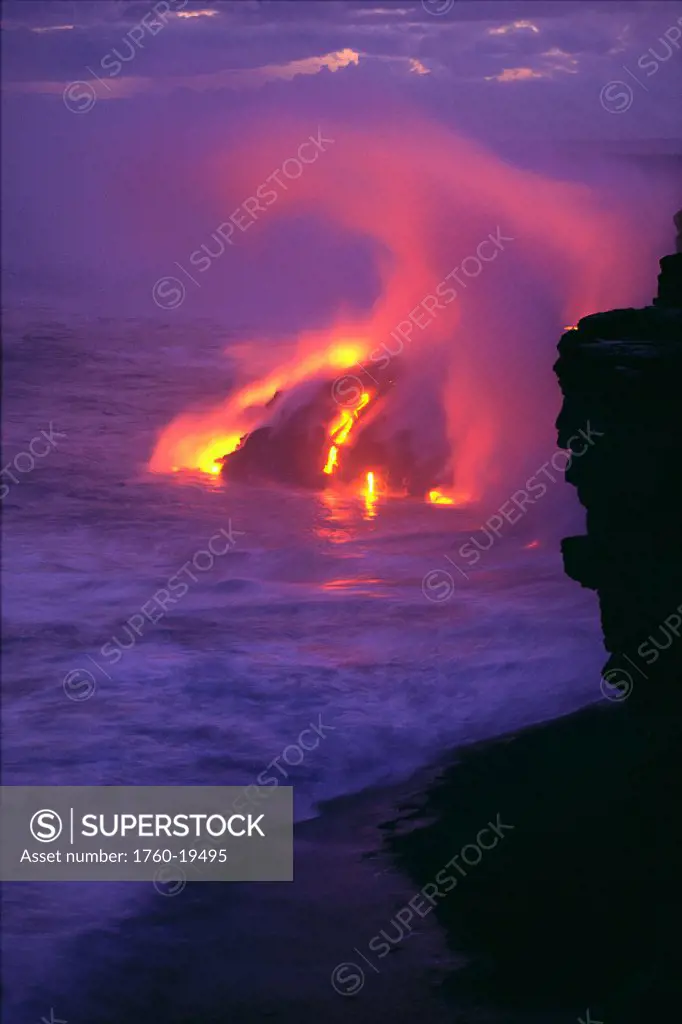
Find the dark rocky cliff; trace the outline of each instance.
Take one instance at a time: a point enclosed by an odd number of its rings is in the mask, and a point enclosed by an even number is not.
[[[602,688],[608,699],[659,700],[662,687],[673,697],[682,673],[682,251],[661,259],[658,292],[652,306],[600,313],[582,318],[576,328],[562,335],[555,370],[565,399],[557,421],[559,445],[587,422],[598,437],[582,456],[574,458],[566,473],[586,510],[586,535],[563,540],[565,572],[599,594],[605,644],[610,656],[605,667]],[[680,227],[682,211],[675,219]]]
[[[682,245],[677,254],[662,258],[657,299],[647,308],[618,310],[585,317],[561,339],[556,370],[564,397],[557,423],[561,445],[588,424],[596,440],[573,458],[567,474],[586,510],[586,534],[563,541],[564,566],[571,577],[599,594],[605,644],[610,654],[601,684],[604,698],[574,714],[465,751],[422,793],[416,792],[399,819],[387,825],[389,847],[418,887],[432,882],[484,822],[498,813],[512,827],[498,847],[458,879],[453,895],[441,900],[434,911],[454,952],[466,960],[447,983],[463,1015],[452,1018],[470,1024],[575,1024],[576,1020],[621,1024],[646,1024],[677,1019],[682,1001],[682,949],[679,938],[682,886],[678,814],[682,795],[682,290]]]

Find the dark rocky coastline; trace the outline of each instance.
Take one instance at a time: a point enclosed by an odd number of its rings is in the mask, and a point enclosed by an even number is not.
[[[564,539],[562,547],[567,575],[598,593],[608,659],[600,682],[602,701],[569,717],[467,751],[389,827],[389,844],[398,862],[421,887],[431,880],[496,813],[512,826],[505,841],[459,878],[454,892],[434,908],[453,952],[468,957],[469,966],[451,978],[461,1008],[466,990],[471,1011],[455,1019],[478,1020],[483,1006],[498,1019],[643,1024],[677,1018],[682,1000],[682,956],[679,938],[681,841],[676,819],[682,794],[682,531],[682,251],[662,259],[658,294],[652,306],[588,315],[562,337],[555,368],[564,398],[557,424],[560,445],[586,424],[599,438],[568,466],[567,476],[586,510],[586,535]]]
[[[566,475],[587,511],[587,535],[567,538],[562,545],[566,573],[599,594],[605,643],[610,655],[603,675],[611,697],[659,700],[662,686],[674,700],[682,671],[682,493],[682,251],[661,259],[658,294],[652,307],[618,310],[586,317],[562,337],[555,369],[565,399],[557,422],[559,445],[587,422],[599,435],[598,441],[570,465]]]

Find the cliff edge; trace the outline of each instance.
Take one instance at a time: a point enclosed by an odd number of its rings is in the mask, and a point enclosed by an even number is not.
[[[564,399],[556,424],[560,446],[587,421],[598,438],[582,457],[573,459],[565,474],[586,510],[586,535],[565,538],[561,546],[567,575],[598,592],[606,650],[611,654],[604,668],[602,690],[609,699],[618,700],[634,695],[637,701],[650,699],[663,690],[675,695],[682,675],[682,250],[679,234],[676,253],[661,258],[657,295],[652,305],[641,309],[622,309],[586,316],[561,337],[555,369]],[[682,231],[682,211],[674,218],[678,231]]]

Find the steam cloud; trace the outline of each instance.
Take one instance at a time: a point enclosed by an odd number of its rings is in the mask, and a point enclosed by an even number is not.
[[[154,472],[197,467],[200,454],[217,439],[233,438],[267,421],[272,413],[265,407],[275,390],[296,388],[304,382],[355,375],[370,386],[373,369],[399,359],[403,370],[384,410],[395,429],[409,427],[425,447],[437,445],[434,423],[444,422],[449,454],[446,483],[458,494],[477,501],[516,483],[543,437],[548,444],[558,401],[550,376],[558,332],[587,313],[647,297],[641,268],[648,266],[659,242],[634,215],[626,194],[614,195],[613,182],[594,174],[591,184],[578,184],[517,167],[452,130],[402,111],[398,123],[338,124],[322,133],[328,142],[323,153],[295,179],[286,179],[252,232],[268,231],[276,221],[303,215],[321,219],[344,232],[371,240],[381,287],[372,308],[361,316],[340,309],[328,329],[302,333],[284,349],[251,342],[235,348],[239,379],[246,383],[217,406],[177,417],[162,433],[149,465]],[[259,126],[234,152],[219,155],[205,173],[218,209],[225,209],[225,191],[249,196],[310,134],[310,125],[294,120]]]

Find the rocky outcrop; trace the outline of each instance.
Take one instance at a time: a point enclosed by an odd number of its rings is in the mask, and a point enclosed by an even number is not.
[[[583,585],[598,591],[605,644],[610,656],[604,668],[602,690],[613,701],[635,694],[637,700],[658,699],[662,689],[677,695],[682,671],[682,252],[661,258],[657,295],[652,305],[641,309],[623,309],[584,317],[561,338],[555,370],[565,399],[557,421],[559,444],[566,446],[571,435],[588,424],[596,439],[580,457],[574,457],[566,473],[586,511],[586,535],[566,538],[562,546],[566,572]],[[674,220],[682,226],[682,212]]]
[[[586,533],[563,541],[564,564],[570,576],[598,592],[606,647],[610,653],[602,684],[603,699],[566,717],[457,752],[456,759],[386,827],[390,849],[423,894],[432,883],[455,889],[439,900],[433,910],[462,964],[447,984],[465,1021],[572,1024],[579,1020],[640,1024],[673,1019],[682,1004],[682,955],[678,938],[682,893],[677,815],[682,795],[682,514],[682,252],[662,259],[658,295],[650,307],[590,315],[562,337],[556,369],[565,399],[557,423],[562,446],[579,430],[590,431],[594,442],[576,451],[567,474],[586,510]],[[505,838],[481,858],[472,846],[482,825],[502,820]]]
[[[369,471],[374,472],[383,490],[423,498],[432,487],[444,482],[449,456],[443,410],[433,412],[434,422],[439,414],[441,443],[428,449],[407,429],[396,427],[396,415],[390,413],[390,399],[401,366],[394,359],[388,372],[377,370],[365,392],[361,379],[351,373],[316,385],[309,382],[296,393],[278,395],[271,403],[274,412],[268,423],[245,436],[237,449],[220,460],[225,478],[247,482],[275,481],[285,485],[322,491],[332,483],[359,485]],[[330,449],[334,447],[334,458],[330,467]]]

